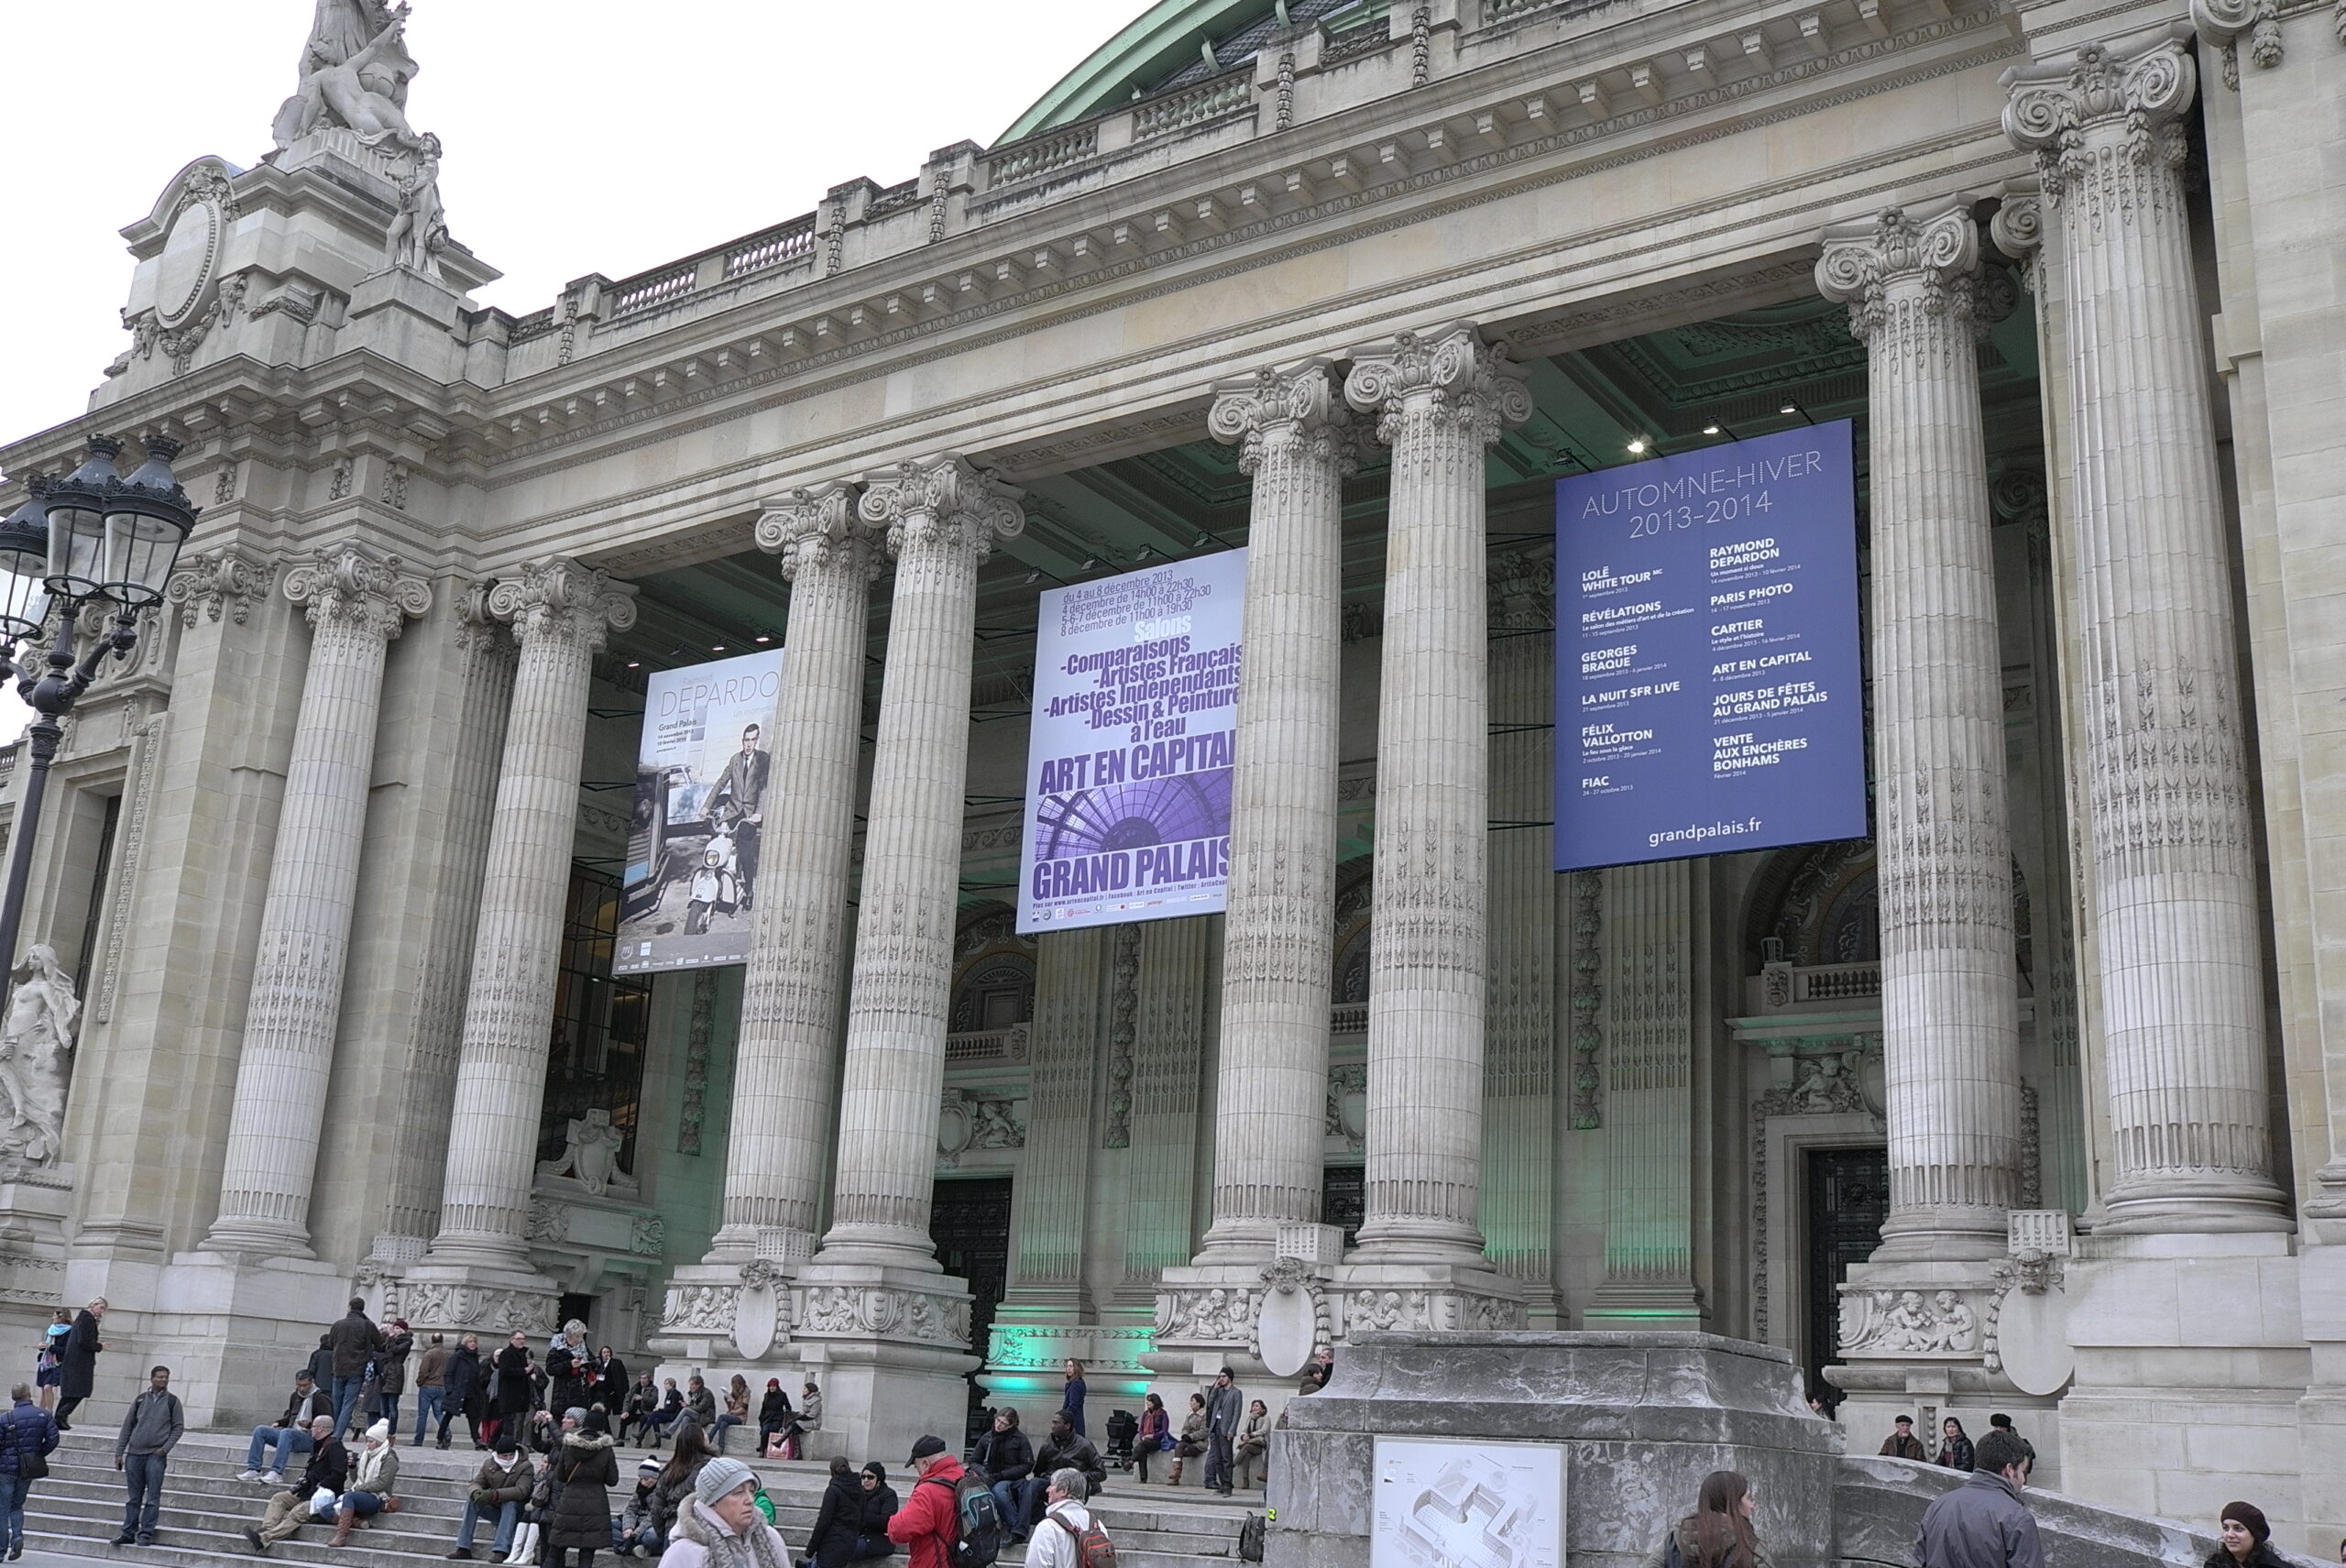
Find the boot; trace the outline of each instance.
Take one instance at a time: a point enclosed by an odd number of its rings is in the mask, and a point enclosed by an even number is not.
[[[348,1543],[356,1521],[356,1514],[353,1508],[345,1505],[339,1511],[335,1531],[329,1544],[334,1547],[342,1547]]]
[[[1183,1460],[1178,1456],[1172,1463],[1168,1485],[1177,1487],[1181,1485],[1183,1467]]]

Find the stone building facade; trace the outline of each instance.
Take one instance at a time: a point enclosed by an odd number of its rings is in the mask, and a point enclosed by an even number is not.
[[[2295,1547],[2330,1551],[2346,1521],[2346,785],[2338,399],[2346,381],[2346,11],[2307,0],[1201,1],[1151,8],[989,147],[948,147],[901,184],[841,183],[816,212],[628,280],[588,274],[526,316],[469,300],[496,273],[449,236],[395,17],[358,0],[330,8],[259,162],[198,158],[131,226],[130,343],[79,421],[0,447],[11,510],[93,429],[173,436],[203,516],[166,603],[74,717],[35,852],[27,939],[51,943],[85,999],[61,1146],[5,1134],[0,1310],[29,1330],[51,1303],[107,1296],[114,1366],[170,1359],[197,1420],[260,1410],[353,1288],[426,1330],[543,1331],[574,1311],[635,1361],[818,1378],[837,1442],[884,1456],[987,1396],[1051,1404],[1062,1358],[1085,1359],[1099,1411],[1233,1365],[1262,1391],[1266,1318],[1303,1311],[1324,1341],[1386,1327],[1697,1325],[1792,1347],[1863,1443],[1898,1413],[2020,1416],[2064,1490],[2176,1517],[2255,1497]],[[1559,875],[1551,869],[1556,477],[1840,416],[1858,421],[1874,831],[1869,839]],[[1227,913],[1027,938],[1012,921],[1036,594],[1046,586],[1244,543],[1251,552]],[[790,658],[748,966],[630,979],[611,964],[645,673],[780,641]]]

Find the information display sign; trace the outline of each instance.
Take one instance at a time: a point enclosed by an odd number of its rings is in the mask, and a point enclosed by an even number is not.
[[[1047,591],[1041,596],[1017,929],[1024,933],[1222,912],[1224,903],[1245,556],[1241,549]]]
[[[748,959],[762,829],[768,805],[772,744],[783,676],[784,652],[779,649],[651,674],[647,687],[613,971],[621,974],[740,964]]]
[[[1559,481],[1555,865],[1573,870],[1860,837],[1868,831],[1851,425],[1843,420]]]

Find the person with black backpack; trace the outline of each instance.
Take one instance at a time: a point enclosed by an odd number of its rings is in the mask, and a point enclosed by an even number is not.
[[[1699,1487],[1696,1511],[1681,1519],[1642,1563],[1639,1568],[1772,1568],[1771,1559],[1757,1539],[1750,1523],[1756,1497],[1747,1478],[1735,1471],[1716,1471],[1706,1475]]]
[[[888,1539],[908,1548],[909,1568],[987,1568],[997,1560],[1005,1534],[994,1497],[981,1477],[969,1475],[940,1437],[931,1434],[917,1439],[907,1461],[918,1476],[902,1508],[887,1523]]]
[[[47,1456],[56,1449],[59,1441],[57,1426],[51,1413],[33,1402],[33,1388],[20,1382],[12,1388],[13,1406],[0,1420],[0,1527],[5,1527],[5,1541],[0,1541],[6,1560],[15,1561],[23,1553],[25,1506],[31,1483],[49,1475]]]

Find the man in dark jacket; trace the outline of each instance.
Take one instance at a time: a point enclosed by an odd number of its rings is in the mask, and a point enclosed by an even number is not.
[[[446,1374],[453,1354],[442,1333],[433,1333],[417,1365],[416,1374],[417,1421],[411,1447],[422,1447],[427,1429],[438,1420],[444,1404]]]
[[[1019,1414],[1014,1409],[1005,1408],[996,1411],[991,1429],[979,1439],[971,1458],[977,1469],[982,1473],[995,1498],[999,1513],[1010,1529],[1013,1541],[1023,1539],[1023,1515],[1018,1504],[1021,1486],[1035,1472],[1033,1444],[1019,1428]]]
[[[313,1521],[312,1499],[322,1491],[337,1499],[346,1488],[349,1474],[349,1457],[338,1427],[331,1416],[322,1416],[311,1424],[313,1447],[305,1471],[291,1487],[272,1495],[260,1527],[246,1529],[242,1533],[257,1553],[265,1553],[270,1544],[292,1537],[303,1525]],[[334,1519],[330,1504],[324,1519]]]
[[[1208,1451],[1204,1482],[1207,1488],[1229,1497],[1233,1489],[1233,1442],[1246,1406],[1243,1396],[1235,1385],[1232,1368],[1222,1367],[1207,1395]]]
[[[54,1416],[59,1431],[71,1431],[70,1415],[93,1391],[95,1358],[107,1348],[99,1336],[99,1325],[107,1307],[104,1298],[94,1299],[75,1317],[60,1354],[60,1401]]]
[[[333,1379],[332,1335],[330,1331],[321,1334],[317,1348],[311,1354],[308,1367],[313,1384],[322,1390],[327,1391],[330,1402]]]
[[[535,1484],[534,1465],[527,1454],[521,1453],[512,1434],[500,1432],[490,1456],[484,1460],[474,1477],[454,1550],[448,1554],[451,1559],[470,1560],[478,1520],[486,1515],[493,1515],[498,1522],[490,1557],[499,1561],[509,1553],[522,1509]]]
[[[1918,1568],[2044,1568],[2045,1561],[2036,1524],[2020,1492],[2027,1481],[2028,1463],[2020,1440],[2008,1431],[1993,1431],[1977,1445],[1974,1470],[1964,1485],[1934,1499],[1924,1513],[1913,1552]]]
[[[1880,1455],[1927,1463],[1928,1455],[1923,1443],[1913,1431],[1912,1416],[1902,1415],[1895,1419],[1893,1434],[1884,1441],[1879,1452]]]
[[[294,1456],[306,1454],[312,1448],[308,1428],[318,1416],[332,1416],[330,1394],[314,1384],[307,1368],[296,1374],[294,1388],[278,1422],[258,1426],[253,1430],[245,1469],[236,1479],[275,1485],[282,1482],[282,1465]],[[262,1468],[264,1455],[274,1452],[265,1473]]]
[[[450,1425],[459,1412],[466,1418],[476,1451],[486,1451],[489,1446],[482,1435],[488,1411],[487,1390],[488,1373],[476,1335],[466,1334],[447,1363],[443,1407],[438,1427],[437,1446],[444,1451],[450,1446]]]
[[[375,1359],[375,1379],[379,1406],[378,1414],[390,1425],[394,1439],[399,1426],[399,1405],[406,1387],[407,1361],[415,1343],[404,1320],[394,1318],[380,1332],[380,1345]]]
[[[126,1474],[126,1498],[123,1526],[114,1544],[154,1544],[169,1453],[183,1434],[186,1420],[180,1399],[169,1391],[170,1368],[159,1365],[151,1369],[149,1387],[134,1400],[118,1433],[115,1461],[116,1468]]]
[[[53,1453],[59,1441],[53,1416],[34,1403],[32,1387],[20,1382],[12,1387],[12,1407],[0,1420],[0,1523],[6,1526],[5,1558],[11,1562],[21,1557],[23,1549],[24,1509],[33,1477],[24,1473],[27,1460]]]
[[[363,1387],[367,1366],[382,1344],[378,1329],[366,1314],[364,1299],[353,1297],[348,1303],[348,1312],[327,1331],[332,1355],[332,1393],[338,1432],[346,1430]]]
[[[1034,1455],[1031,1474],[1018,1486],[1018,1511],[1004,1519],[1018,1540],[1025,1539],[1042,1519],[1051,1476],[1062,1468],[1082,1472],[1092,1493],[1104,1487],[1106,1477],[1104,1460],[1090,1439],[1073,1431],[1071,1413],[1063,1409],[1053,1415],[1047,1438]]]

